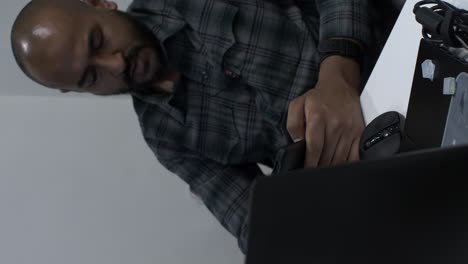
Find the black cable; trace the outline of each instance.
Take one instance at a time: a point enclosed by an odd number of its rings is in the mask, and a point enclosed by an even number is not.
[[[458,48],[462,47],[468,49],[468,11],[456,7],[451,4],[441,0],[424,0],[415,4],[413,12],[416,16],[416,20],[423,26],[422,34],[424,39],[430,42],[448,47]]]

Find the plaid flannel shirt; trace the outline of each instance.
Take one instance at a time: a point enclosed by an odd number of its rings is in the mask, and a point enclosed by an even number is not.
[[[192,192],[200,198],[209,210],[228,231],[238,238],[240,248],[244,254],[247,248],[248,230],[249,195],[256,178],[264,176],[256,163],[270,159],[275,171],[279,169],[284,147],[291,142],[286,129],[287,110],[289,102],[313,87],[317,80],[319,68],[318,41],[334,37],[349,37],[359,40],[370,48],[373,44],[368,0],[280,0],[276,1],[256,0],[135,0],[128,8],[129,15],[146,25],[163,44],[166,52],[176,63],[181,76],[172,95],[149,95],[133,94],[134,105],[145,140],[161,164],[186,182]]]

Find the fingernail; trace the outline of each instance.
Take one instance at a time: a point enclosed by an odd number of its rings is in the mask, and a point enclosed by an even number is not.
[[[294,139],[293,142],[295,143],[303,140],[303,138],[297,138],[299,139]]]

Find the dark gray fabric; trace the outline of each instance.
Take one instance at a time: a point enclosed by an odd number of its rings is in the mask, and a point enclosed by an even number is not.
[[[291,1],[235,0],[135,0],[127,9],[130,15],[147,26],[164,45],[166,53],[175,61],[182,76],[175,86],[174,92],[169,96],[133,94],[134,104],[145,140],[161,164],[184,180],[225,228],[239,239],[239,244],[244,254],[247,247],[248,227],[249,193],[256,178],[264,176],[256,164],[267,159],[275,166],[274,171],[279,169],[284,147],[291,142],[286,129],[287,109],[290,101],[315,86],[319,68],[318,41],[333,37],[347,37],[354,38],[371,48],[376,39],[372,34],[372,13],[367,0]]]

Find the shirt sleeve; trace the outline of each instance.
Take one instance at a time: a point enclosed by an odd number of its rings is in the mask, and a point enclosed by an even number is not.
[[[364,46],[368,46],[371,42],[371,11],[370,0],[293,0],[298,7],[302,11],[303,15],[311,19],[316,20],[318,16],[320,26],[319,33],[319,41],[337,37],[344,37],[359,40]]]
[[[336,37],[349,37],[361,41],[364,45],[368,45],[370,41],[370,13],[369,0],[315,0],[320,17],[320,40],[324,40]]]
[[[256,179],[264,175],[257,164],[235,165],[224,165],[209,159],[203,157],[198,154],[183,148],[175,147],[163,142],[152,142],[147,139],[148,144],[162,165],[170,171],[174,173],[184,180],[189,186],[191,192],[200,198],[206,207],[216,218],[224,228],[237,238],[239,247],[244,254],[246,255],[249,229],[248,228],[248,215],[250,203],[249,198]]]

